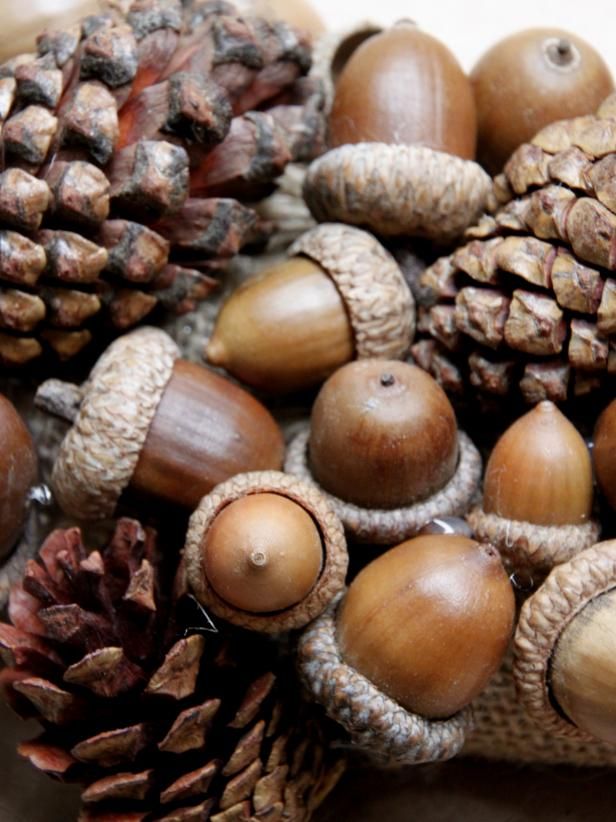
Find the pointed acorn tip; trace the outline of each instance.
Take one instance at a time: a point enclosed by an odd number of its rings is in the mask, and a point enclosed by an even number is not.
[[[215,366],[225,366],[227,360],[227,356],[226,348],[223,341],[214,334],[207,343],[205,351],[205,357],[206,361]]]

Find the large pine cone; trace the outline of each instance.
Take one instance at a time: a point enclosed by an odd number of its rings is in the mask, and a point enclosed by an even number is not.
[[[546,398],[558,402],[600,389],[613,390],[616,379],[616,141],[616,94],[604,102],[597,115],[557,122],[545,128],[513,154],[494,186],[501,205],[466,234],[470,241],[429,267],[420,278],[422,306],[418,323],[422,338],[412,348],[416,360],[454,393],[473,391],[502,396],[516,393],[532,404]]]
[[[124,15],[117,11],[89,17],[69,30],[44,32],[37,40],[37,54],[20,55],[0,66],[0,120],[4,165],[0,182],[0,363],[25,364],[50,348],[66,360],[81,350],[100,329],[127,329],[157,307],[180,312],[192,309],[213,288],[213,278],[243,246],[264,238],[268,227],[248,204],[269,193],[272,181],[291,160],[309,160],[321,150],[323,133],[322,98],[319,82],[305,76],[310,64],[310,44],[284,23],[240,16],[225,1],[136,0]]]
[[[325,749],[325,733],[299,699],[297,687],[289,687],[291,675],[277,646],[258,636],[233,633],[222,627],[217,634],[196,608],[192,619],[184,609],[193,602],[185,593],[181,568],[173,585],[156,548],[154,534],[132,520],[120,520],[108,546],[101,551],[86,552],[78,528],[53,532],[41,548],[38,560],[30,562],[21,585],[13,590],[9,610],[12,625],[0,623],[0,650],[7,666],[0,675],[8,699],[21,715],[38,717],[44,728],[43,736],[20,746],[20,753],[40,769],[57,778],[84,782],[82,820],[175,820],[305,820],[336,781],[343,763]]]

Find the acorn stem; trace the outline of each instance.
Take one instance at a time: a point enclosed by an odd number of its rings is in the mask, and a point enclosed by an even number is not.
[[[35,395],[35,405],[39,408],[69,422],[74,422],[84,397],[84,392],[81,387],[71,383],[56,379],[50,379],[41,384]]]

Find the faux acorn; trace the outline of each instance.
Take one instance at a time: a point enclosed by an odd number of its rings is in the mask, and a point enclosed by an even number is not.
[[[594,113],[601,103],[615,88],[608,66],[594,48],[576,35],[557,29],[522,30],[497,43],[484,54],[470,74],[477,108],[478,128],[478,159],[490,173],[497,173],[517,147],[531,140],[539,130],[555,121]]]
[[[302,627],[320,614],[344,586],[348,558],[342,525],[325,499],[314,487],[295,478],[275,471],[243,473],[223,483],[202,499],[191,518],[185,548],[188,580],[196,597],[209,611],[231,623],[249,629],[274,634]]]
[[[482,505],[469,512],[468,520],[477,538],[489,541],[499,549],[507,564],[517,571],[534,571],[538,576],[545,575],[554,565],[564,562],[596,541],[599,533],[599,525],[592,519],[593,487],[591,459],[585,442],[575,427],[550,400],[544,400],[519,419],[502,435],[492,452],[485,470]]]
[[[329,123],[331,150],[313,162],[308,171],[303,194],[316,220],[334,220],[367,227],[384,236],[417,235],[444,243],[460,235],[482,212],[492,188],[489,176],[475,163],[476,117],[471,84],[453,56],[441,42],[421,31],[415,24],[404,19],[389,29],[366,39],[350,56],[339,75]]]
[[[594,441],[593,455],[595,471],[598,483],[609,505],[616,511],[616,398],[605,409],[600,416],[595,428],[593,441]]]
[[[325,706],[327,713],[345,727],[353,741],[381,758],[399,763],[451,757],[461,745],[470,720],[465,707],[481,692],[500,664],[512,634],[515,610],[513,590],[495,549],[461,536],[429,535],[406,541],[382,555],[363,569],[352,583],[340,605],[326,613],[304,632],[299,647],[299,668],[310,693]]]
[[[478,452],[466,434],[458,430],[454,411],[445,394],[433,379],[419,368],[399,361],[360,360],[344,366],[333,374],[322,387],[313,406],[311,420],[289,445],[285,465],[287,471],[316,484],[324,491],[349,532],[362,541],[388,545],[416,534],[423,525],[438,516],[463,515],[467,510],[480,482],[481,462]]]
[[[516,633],[514,675],[519,700],[535,722],[546,732],[571,739],[578,744],[592,743],[600,739],[616,745],[616,702],[614,684],[616,674],[616,539],[599,543],[581,552],[568,562],[556,567],[535,594],[523,604]]]
[[[287,261],[247,281],[223,305],[206,351],[206,359],[214,365],[223,367],[240,380],[265,392],[280,393],[303,388],[321,382],[340,366],[354,358],[379,357],[390,358],[403,357],[411,346],[415,325],[414,303],[409,289],[395,261],[376,239],[366,232],[343,225],[324,224],[302,236],[292,247]]]
[[[51,475],[54,495],[65,512],[82,520],[111,517],[122,493],[128,488],[192,509],[218,483],[242,471],[280,468],[284,450],[283,435],[268,411],[248,393],[202,366],[179,359],[179,349],[167,334],[155,328],[144,327],[115,341],[96,363],[87,382],[81,388],[51,379],[38,388],[36,404],[74,423],[62,444]]]

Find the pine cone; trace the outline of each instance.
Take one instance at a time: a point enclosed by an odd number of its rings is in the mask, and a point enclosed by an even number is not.
[[[87,18],[69,30],[44,32],[37,40],[37,54],[19,55],[0,66],[0,120],[5,165],[0,180],[0,361],[19,366],[51,348],[64,360],[76,355],[98,331],[132,327],[157,306],[176,312],[188,311],[209,294],[217,275],[242,246],[265,239],[269,227],[248,204],[271,192],[272,182],[290,160],[308,160],[321,150],[323,127],[320,82],[305,76],[310,64],[310,46],[285,23],[240,16],[224,1],[136,0],[123,15],[118,10]]]
[[[42,737],[20,745],[20,753],[41,770],[57,778],[84,782],[82,820],[175,820],[304,820],[333,785],[341,772],[342,762],[326,752],[324,731],[299,700],[297,688],[288,687],[291,674],[278,647],[259,636],[230,633],[226,628],[214,634],[205,614],[194,607],[202,628],[187,618],[186,606],[195,603],[184,591],[181,567],[174,582],[157,550],[154,533],[133,520],[120,520],[108,545],[101,551],[86,552],[78,528],[54,531],[43,545],[37,561],[30,561],[21,585],[13,589],[9,609],[12,625],[0,623],[0,650],[7,665],[0,677],[10,703],[24,716],[36,716],[45,728]]]
[[[414,358],[453,392],[478,391],[501,396],[520,392],[528,403],[548,399],[558,402],[614,385],[616,371],[616,98],[613,94],[595,115],[557,122],[540,131],[532,141],[516,150],[494,185],[500,204],[494,215],[486,215],[467,235],[468,242],[427,269],[420,279],[422,307],[418,324],[423,337],[413,347]]]

